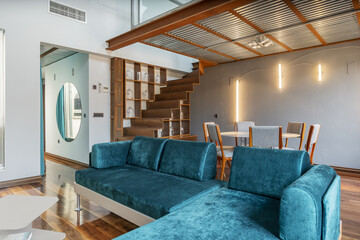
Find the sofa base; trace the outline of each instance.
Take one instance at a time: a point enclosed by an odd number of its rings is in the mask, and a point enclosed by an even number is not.
[[[76,193],[85,198],[108,210],[125,219],[139,226],[142,226],[154,221],[154,219],[144,214],[137,211],[117,202],[98,193],[78,184],[74,182],[74,189]]]

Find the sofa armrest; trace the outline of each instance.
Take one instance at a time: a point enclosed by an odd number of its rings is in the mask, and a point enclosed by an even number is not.
[[[122,165],[126,163],[126,161],[131,144],[132,141],[124,141],[120,142],[114,142],[97,144],[93,145],[91,154],[90,159],[90,166],[97,169],[113,167]]]
[[[323,214],[329,214],[323,208],[323,198],[327,193],[330,186],[336,177],[336,173],[333,168],[325,165],[318,165],[313,167],[293,183],[285,189],[281,197],[280,210],[280,238],[288,240],[295,239],[304,239],[308,240],[315,239],[320,240],[324,232],[324,228],[328,228],[327,224],[322,222],[324,218]],[[331,209],[339,208],[340,203],[336,199],[332,200],[328,199],[329,201],[333,201]],[[336,223],[331,224],[340,224],[340,220]],[[340,189],[335,189],[334,191],[340,191]]]

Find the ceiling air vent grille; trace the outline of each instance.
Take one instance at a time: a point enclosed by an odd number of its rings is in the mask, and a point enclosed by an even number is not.
[[[73,19],[81,22],[86,23],[86,12],[69,6],[53,1],[49,1],[49,12],[54,14],[63,16],[64,17]]]

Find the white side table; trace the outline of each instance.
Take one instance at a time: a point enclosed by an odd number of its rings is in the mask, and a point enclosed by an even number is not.
[[[66,235],[64,233],[37,229],[32,228],[32,221],[33,221],[49,208],[58,201],[57,197],[38,196],[16,195],[8,195],[0,199],[0,235],[5,235],[24,232],[32,232],[31,240],[60,240],[64,239]]]

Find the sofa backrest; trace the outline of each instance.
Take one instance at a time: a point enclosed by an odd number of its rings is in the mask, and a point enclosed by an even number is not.
[[[127,159],[127,164],[140,167],[151,169],[157,171],[159,166],[159,162],[164,148],[164,146],[168,139],[154,138],[140,136],[136,136],[132,142],[129,153]]]
[[[232,164],[230,176],[229,187],[235,189],[269,197],[280,199],[282,194],[283,190],[301,176],[305,172],[310,168],[310,159],[308,153],[304,151],[271,149],[247,147],[236,147],[232,160]]]
[[[213,143],[203,142],[198,142],[175,140],[169,140],[165,146],[163,155],[161,160],[160,165],[159,171],[161,172],[179,176],[191,179],[202,181],[216,178],[216,164],[217,156],[216,147]]]
[[[125,164],[127,159],[128,153],[131,145],[131,141],[123,141],[121,142],[117,142],[101,143],[93,145],[92,150],[90,154],[90,165],[91,167],[100,169],[102,168],[106,168],[118,166]]]

